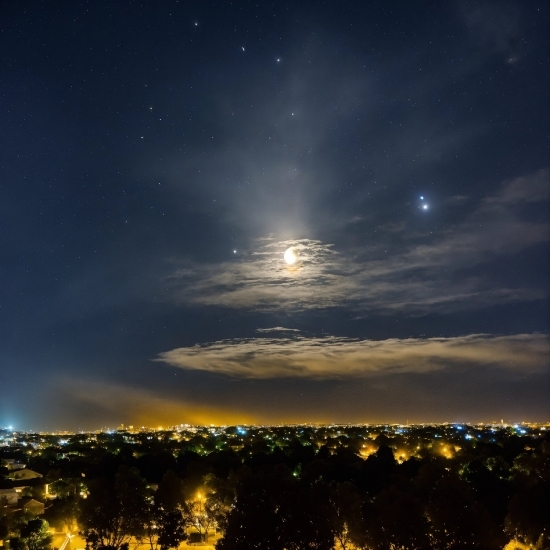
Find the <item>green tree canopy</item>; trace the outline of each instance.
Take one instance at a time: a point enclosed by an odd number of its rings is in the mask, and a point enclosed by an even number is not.
[[[27,523],[20,528],[20,535],[19,539],[20,547],[29,550],[44,550],[49,549],[52,541],[52,537],[49,530],[49,524],[43,519],[38,518],[29,520]]]

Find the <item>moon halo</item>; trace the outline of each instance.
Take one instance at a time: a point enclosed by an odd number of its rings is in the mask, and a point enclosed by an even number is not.
[[[285,262],[289,265],[292,265],[296,263],[298,259],[298,256],[294,248],[290,247],[284,253],[284,258]]]

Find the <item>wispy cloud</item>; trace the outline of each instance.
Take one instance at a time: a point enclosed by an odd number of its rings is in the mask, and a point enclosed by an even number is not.
[[[534,202],[546,202],[550,200],[549,169],[546,167],[527,177],[520,177],[505,181],[502,186],[501,191],[496,195],[492,197],[488,197],[485,202],[488,203],[513,204],[519,202],[533,203]]]
[[[339,304],[346,298],[343,292],[345,274],[340,273],[345,267],[330,245],[308,239],[278,241],[273,237],[257,241],[257,247],[242,260],[214,265],[196,265],[178,270],[172,277],[178,299],[208,305],[223,305],[234,308],[247,307],[269,310],[281,307],[294,308],[308,308],[327,307]],[[288,247],[293,247],[299,257],[297,263],[289,267],[283,260],[283,254]]]
[[[311,239],[279,240],[272,236],[257,240],[253,249],[239,258],[217,264],[190,264],[180,268],[170,278],[176,299],[182,302],[269,311],[282,310],[301,310],[347,306],[363,316],[369,312],[388,312],[403,311],[411,313],[446,312],[546,297],[547,291],[541,288],[507,286],[485,277],[464,275],[464,270],[522,251],[550,239],[550,229],[547,221],[535,221],[521,216],[521,206],[526,203],[545,202],[548,198],[548,169],[531,175],[504,182],[498,192],[477,202],[477,206],[460,222],[452,226],[422,235],[409,231],[405,223],[391,226],[386,232],[392,238],[392,246],[377,244],[338,251],[335,245]],[[300,258],[294,266],[287,266],[283,260],[284,250],[292,246]]]
[[[300,332],[300,329],[288,328],[277,326],[278,327],[266,328],[257,328],[256,331],[258,333],[263,333],[282,332]]]
[[[221,341],[163,352],[154,360],[185,369],[210,372],[237,378],[262,379],[293,377],[328,379],[385,375],[400,373],[427,373],[457,366],[490,367],[527,373],[539,372],[547,368],[550,345],[548,336],[539,334],[523,334],[508,336],[491,336],[480,334],[448,338],[365,340],[338,337],[310,338],[301,337],[289,338],[258,338]]]

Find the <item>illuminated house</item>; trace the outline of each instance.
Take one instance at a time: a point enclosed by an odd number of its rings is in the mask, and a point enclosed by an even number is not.
[[[26,512],[30,513],[34,515],[44,515],[45,506],[44,504],[32,498],[23,503],[22,509]]]
[[[41,474],[29,469],[25,468],[24,469],[16,470],[9,473],[8,478],[15,480],[27,480],[44,477]]]

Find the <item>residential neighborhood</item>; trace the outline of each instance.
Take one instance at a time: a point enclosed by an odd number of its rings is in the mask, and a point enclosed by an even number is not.
[[[16,550],[28,529],[43,533],[46,548],[69,550],[115,548],[159,550],[162,543],[172,548],[197,544],[215,546],[219,550],[262,547],[256,524],[268,525],[290,541],[333,541],[334,548],[424,548],[427,543],[404,518],[398,531],[394,523],[400,516],[399,500],[408,501],[407,514],[415,516],[426,536],[442,541],[448,536],[481,549],[544,547],[548,524],[546,512],[550,465],[550,425],[494,423],[486,424],[361,425],[195,426],[188,425],[135,429],[131,426],[76,433],[31,433],[0,430],[0,496],[3,545]],[[456,509],[448,506],[457,491],[461,496]],[[305,525],[323,526],[321,530],[303,531]],[[484,532],[495,533],[490,543],[482,537]],[[464,525],[478,525],[477,530],[463,530]],[[460,519],[468,511],[467,523]],[[245,538],[251,546],[243,546]]]

